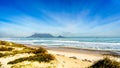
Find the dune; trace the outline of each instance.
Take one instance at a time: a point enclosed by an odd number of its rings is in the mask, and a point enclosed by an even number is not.
[[[107,56],[111,59],[114,59],[118,61],[119,62],[120,62],[120,58],[119,56],[115,57],[117,56],[110,56],[114,53],[112,53],[108,51],[91,50],[87,49],[67,48],[69,47],[50,47],[42,46],[38,45],[38,46],[31,45],[27,45],[19,44],[8,42],[2,41],[2,44],[0,40],[0,57],[1,55],[0,60],[1,65],[0,63],[1,68],[87,68],[92,65],[97,61],[102,59]]]

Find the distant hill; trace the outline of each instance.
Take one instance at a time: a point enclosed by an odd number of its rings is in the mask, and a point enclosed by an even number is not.
[[[47,38],[53,38],[54,36],[50,34],[44,33],[36,33],[28,37],[34,37]]]
[[[33,38],[62,38],[64,37],[60,35],[58,36],[57,37],[47,33],[36,33],[28,37]]]
[[[60,35],[58,36],[56,37],[58,38],[64,38],[64,37]]]

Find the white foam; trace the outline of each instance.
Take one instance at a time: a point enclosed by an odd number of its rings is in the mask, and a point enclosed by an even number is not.
[[[84,42],[72,40],[67,40],[69,39],[65,40],[67,39],[41,39],[31,38],[33,39],[29,38],[27,39],[26,37],[25,39],[23,38],[24,39],[18,38],[2,38],[2,40],[4,40],[18,43],[27,44],[33,44],[31,45],[37,44],[41,45],[56,46],[61,46],[65,47],[63,46],[68,47],[73,47],[82,48],[89,49],[104,50],[113,50],[120,51],[120,43],[113,43],[99,42]]]

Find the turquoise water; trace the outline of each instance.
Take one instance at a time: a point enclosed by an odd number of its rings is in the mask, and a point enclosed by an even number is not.
[[[77,38],[0,38],[2,40],[10,41],[18,43],[28,44],[37,45],[43,45],[50,46],[51,48],[51,46],[66,47],[70,47],[79,48],[88,49],[103,50],[118,51],[120,51],[120,38],[102,38],[104,37],[99,38],[95,37],[91,37],[87,38],[88,37],[84,38],[86,37],[81,37]]]

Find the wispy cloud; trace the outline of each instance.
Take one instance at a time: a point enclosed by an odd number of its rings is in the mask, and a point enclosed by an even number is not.
[[[113,0],[108,1],[108,2],[103,0],[90,2],[87,0],[87,2],[80,0],[71,1],[67,0],[63,2],[60,1],[60,2],[52,0],[53,1],[45,0],[46,1],[42,0],[39,1],[35,0],[36,1],[31,0],[28,2],[25,0],[24,3],[21,1],[15,1],[8,3],[9,5],[6,4],[6,1],[4,4],[6,5],[0,4],[0,8],[5,8],[1,11],[0,12],[0,25],[1,25],[0,29],[0,33],[5,33],[7,37],[8,36],[15,36],[19,37],[24,36],[28,36],[32,34],[37,32],[40,33],[51,33],[55,35],[62,34],[62,35],[71,36],[120,36],[120,26],[119,28],[120,22],[120,6],[119,8],[120,4],[117,0],[113,1]],[[88,1],[89,3],[89,4],[87,3]],[[2,7],[3,6],[5,7]],[[7,9],[8,8],[10,9]],[[3,12],[4,11],[6,12]]]

